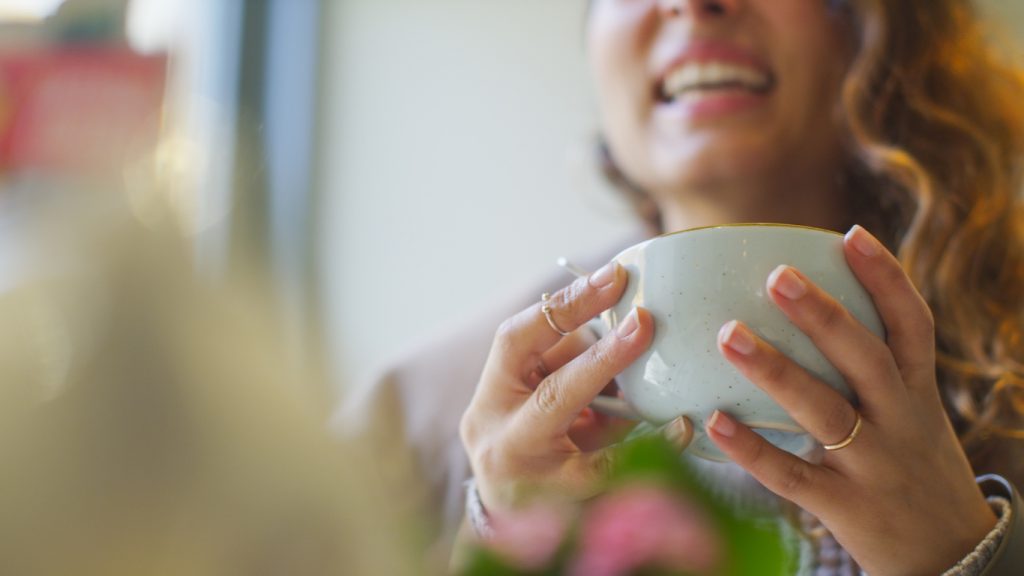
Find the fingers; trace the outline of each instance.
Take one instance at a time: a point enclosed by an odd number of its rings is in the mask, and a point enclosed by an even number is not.
[[[565,434],[575,418],[608,384],[611,380],[644,352],[653,337],[654,323],[650,313],[643,309],[634,309],[616,329],[540,383],[522,410],[523,424],[535,438],[556,438]]]
[[[562,339],[538,357],[539,364],[536,371],[543,375],[530,385],[533,389],[542,380],[584,352],[598,340],[589,330],[577,330]]]
[[[707,432],[712,441],[731,459],[746,470],[768,489],[810,511],[816,510],[821,499],[829,497],[830,487],[835,479],[835,472],[826,468],[814,466],[799,458],[774,446],[750,429],[723,412],[717,410],[708,421]]]
[[[526,367],[533,368],[538,357],[559,341],[563,337],[552,328],[542,310],[544,304],[550,305],[552,322],[560,329],[567,332],[572,332],[617,302],[626,286],[627,274],[616,262],[612,262],[587,278],[581,278],[556,293],[545,303],[539,302],[502,323],[496,334],[490,357],[509,373],[518,374]]]
[[[847,234],[844,241],[844,250],[849,264],[855,275],[871,296],[886,328],[888,343],[899,369],[908,385],[913,386],[919,382],[932,383],[935,367],[934,334],[934,320],[929,307],[906,274],[898,260],[875,238],[860,226],[854,226]]]
[[[755,334],[743,324],[734,321],[725,325],[719,333],[718,344],[721,352],[744,376],[771,396],[805,430],[822,444],[833,444],[845,438],[856,422],[857,412],[848,400],[831,387],[811,375],[798,365]]]
[[[693,440],[694,434],[694,428],[691,420],[685,416],[679,416],[668,424],[663,427],[662,433],[667,440],[676,448],[681,452],[685,450]]]
[[[574,421],[567,434],[572,443],[581,451],[591,451],[611,445],[624,439],[635,426],[635,422],[612,417],[598,413],[586,407]]]
[[[608,477],[615,465],[616,446],[610,446],[602,449],[577,453],[569,462],[569,466],[572,471],[572,476],[578,479],[587,486],[597,486]],[[675,448],[681,453],[689,446],[694,436],[694,428],[691,420],[683,415],[660,428],[661,435]],[[583,492],[589,492],[585,486]]]
[[[898,380],[898,370],[889,347],[849,313],[845,307],[792,266],[780,266],[772,272],[767,282],[768,290],[774,302],[793,323],[812,340],[814,344],[845,378],[864,403],[874,407],[884,405],[891,396],[892,381]]]

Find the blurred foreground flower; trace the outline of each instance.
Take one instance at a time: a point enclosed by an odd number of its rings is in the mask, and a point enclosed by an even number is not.
[[[560,545],[567,536],[570,526],[572,510],[565,506],[552,503],[545,503],[532,506],[522,511],[494,518],[495,537],[487,544],[493,551],[513,565],[528,571],[536,571],[542,569],[553,561]]]
[[[779,520],[756,510],[741,509],[715,492],[673,448],[658,436],[629,441],[620,448],[617,469],[613,471],[603,495],[573,507],[545,502],[493,520],[494,536],[474,550],[463,574],[470,576],[559,575],[582,576],[673,575],[737,575],[778,576],[795,573],[795,555]]]
[[[719,554],[717,537],[705,516],[697,506],[656,485],[640,484],[625,487],[602,498],[587,512],[582,524],[578,559],[573,564],[571,572],[574,576],[619,576],[633,573],[646,567],[653,567],[698,574],[711,574],[717,566]]]

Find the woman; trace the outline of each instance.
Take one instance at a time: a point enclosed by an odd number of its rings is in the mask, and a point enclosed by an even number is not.
[[[996,471],[1020,485],[1024,368],[1024,229],[1019,201],[1024,120],[1016,101],[1024,90],[1021,73],[1001,65],[984,43],[973,9],[965,0],[593,0],[588,25],[588,40],[612,174],[636,199],[639,212],[655,229],[668,231],[732,222],[775,221],[848,231],[844,245],[847,260],[876,303],[890,336],[885,342],[871,336],[797,270],[781,267],[766,281],[771,298],[844,374],[862,400],[857,409],[806,374],[740,323],[724,325],[718,341],[721,354],[783,406],[823,444],[853,440],[815,466],[775,449],[724,412],[711,417],[707,433],[722,450],[763,485],[818,518],[855,562],[870,574],[936,574],[964,562],[967,571],[1022,572],[1020,516],[1008,487],[999,492],[1006,499],[987,503],[974,475]],[[517,506],[526,486],[550,486],[575,499],[592,495],[608,453],[594,442],[608,424],[585,406],[649,344],[653,319],[641,309],[617,332],[592,345],[558,333],[573,330],[617,300],[627,281],[623,269],[610,265],[553,295],[550,320],[537,302],[501,323],[460,429],[475,479],[475,519]],[[676,421],[667,432],[685,443],[686,421]],[[392,384],[411,373],[408,368],[392,373]]]

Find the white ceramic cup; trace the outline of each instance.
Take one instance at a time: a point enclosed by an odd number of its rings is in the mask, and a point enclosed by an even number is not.
[[[694,422],[696,434],[689,450],[698,457],[725,462],[726,457],[703,432],[706,421],[717,408],[727,412],[753,428],[774,445],[807,459],[819,446],[778,404],[741,374],[717,350],[717,333],[728,320],[739,320],[811,373],[854,402],[854,395],[836,369],[822,355],[807,336],[791,323],[770,299],[766,286],[767,277],[780,264],[792,265],[845,306],[866,327],[884,340],[884,328],[869,295],[856,279],[845,261],[842,235],[826,230],[778,224],[741,224],[696,229],[660,236],[626,249],[615,258],[629,273],[629,282],[620,302],[601,316],[605,329],[613,328],[637,305],[650,311],[655,321],[655,336],[648,350],[616,379],[626,402],[602,397],[594,408],[633,414],[656,425],[684,414]]]

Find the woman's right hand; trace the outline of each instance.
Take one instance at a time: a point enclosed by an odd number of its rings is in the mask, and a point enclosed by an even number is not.
[[[468,454],[482,503],[491,512],[508,511],[539,492],[581,501],[596,494],[611,463],[612,452],[608,446],[593,447],[576,439],[580,436],[594,437],[596,431],[585,429],[608,425],[608,419],[597,417],[587,406],[624,369],[644,352],[653,338],[653,319],[645,309],[636,308],[617,327],[596,343],[584,345],[576,333],[564,338],[549,325],[539,302],[502,323],[498,330],[475,394],[461,421],[460,433]],[[575,331],[619,300],[627,283],[627,272],[614,262],[587,278],[580,278],[548,299],[554,323],[564,331]],[[664,428],[666,437],[684,449],[693,434],[689,421],[681,417]]]

